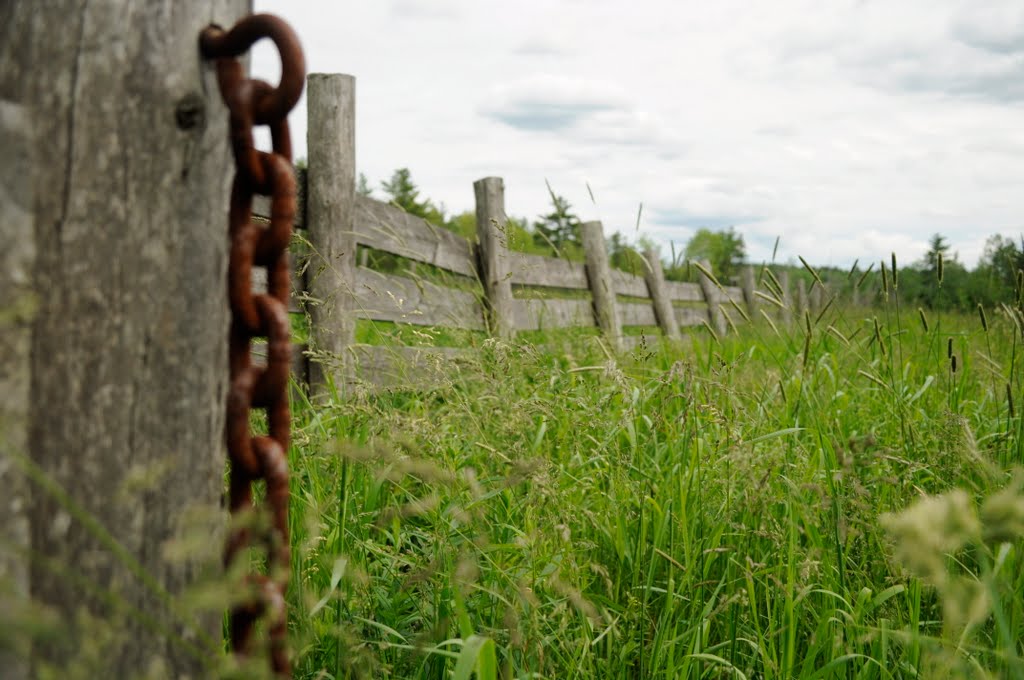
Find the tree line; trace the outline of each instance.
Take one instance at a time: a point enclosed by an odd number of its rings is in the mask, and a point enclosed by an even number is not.
[[[968,269],[951,250],[948,240],[939,233],[931,238],[928,251],[921,260],[900,266],[893,259],[864,267],[856,263],[848,270],[826,267],[815,271],[840,296],[850,295],[855,287],[873,287],[871,293],[892,287],[904,303],[932,310],[974,311],[979,304],[989,307],[1002,303],[1012,303],[1020,287],[1017,277],[1024,277],[1024,235],[1018,242],[997,234],[988,238],[981,258],[974,269]],[[584,260],[580,231],[581,221],[568,200],[549,188],[550,210],[532,220],[509,215],[505,232],[509,249],[515,251],[580,261]],[[721,282],[734,282],[742,266],[749,264],[743,236],[731,227],[723,230],[698,229],[679,252],[662,253],[663,269],[668,280],[695,281],[699,275],[692,262],[706,259]],[[473,210],[449,214],[443,205],[422,196],[408,168],[398,168],[379,185],[385,199],[407,212],[471,240],[476,240],[476,218]],[[606,238],[612,267],[641,275],[645,266],[641,252],[656,245],[648,237],[640,235],[633,244],[617,231]],[[771,264],[774,270],[789,270],[793,281],[803,277],[809,286],[815,277],[801,264]],[[368,196],[374,193],[365,175],[359,174],[357,192]],[[386,269],[393,267],[392,258],[378,254],[374,265]]]

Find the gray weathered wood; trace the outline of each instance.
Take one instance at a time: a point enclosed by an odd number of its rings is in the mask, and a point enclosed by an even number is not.
[[[408,214],[396,206],[356,194],[355,239],[360,244],[439,267],[469,277],[477,277],[474,253],[470,242],[448,230],[435,226],[416,216]]]
[[[797,283],[796,310],[799,316],[803,316],[805,312],[809,311],[808,298],[806,283],[803,278],[798,278]]]
[[[30,593],[28,551],[29,547],[28,484],[18,465],[19,457],[27,456],[29,441],[29,391],[31,379],[31,330],[36,304],[32,283],[36,255],[34,234],[32,169],[33,165],[32,129],[27,111],[20,105],[0,99],[0,140],[4,161],[0,165],[0,243],[6,244],[0,252],[0,295],[4,311],[0,315],[0,488],[4,489],[0,503],[0,608],[16,623],[19,613],[28,610]],[[18,624],[13,623],[9,644],[0,646],[0,666],[6,679],[22,680],[28,677],[29,640],[18,638]]]
[[[309,75],[307,93],[308,122],[307,145],[309,151],[306,208],[307,229],[312,251],[306,277],[310,298],[307,302],[311,320],[311,342],[314,359],[310,367],[310,386],[312,394],[325,395],[331,382],[341,391],[350,377],[346,349],[354,343],[355,321],[353,303],[356,241],[354,229],[355,209],[355,79],[350,75],[317,73]]]
[[[580,263],[558,258],[553,258],[537,255],[509,252],[509,269],[511,273],[511,283],[519,285],[527,285],[576,289],[588,289],[588,284],[585,267]]]
[[[782,270],[778,272],[777,277],[783,296],[782,301],[784,306],[779,311],[779,317],[785,325],[792,322],[793,314],[793,300],[791,291],[789,274],[788,270]]]
[[[811,287],[810,292],[810,300],[809,307],[812,314],[816,314],[821,311],[823,304],[823,290],[820,284],[814,282]]]
[[[704,295],[700,285],[696,283],[670,281],[666,281],[666,289],[671,300],[685,302],[704,302]]]
[[[645,277],[648,290],[659,325],[666,336],[674,340],[681,340],[681,335],[664,277],[661,260],[657,252],[652,249],[646,249],[644,255],[649,265]]]
[[[35,486],[28,509],[33,552],[47,559],[33,562],[30,573],[32,598],[51,609],[61,630],[36,644],[31,677],[209,677],[209,660],[221,650],[221,611],[183,616],[167,607],[203,574],[219,569],[225,397],[227,386],[226,220],[232,169],[226,109],[221,101],[212,64],[200,64],[197,32],[211,21],[230,27],[249,7],[243,0],[167,4],[112,0],[93,2],[0,2],[0,97],[23,105],[36,130],[32,166],[15,165],[16,172],[31,173],[37,189],[33,203],[37,260],[32,283],[37,303],[32,339],[28,453],[44,479],[68,495],[74,511],[52,493]],[[187,516],[203,518],[201,549],[184,560],[169,558],[166,545],[188,524]],[[100,527],[167,599],[158,596],[84,519]],[[6,177],[17,158],[5,143],[0,160]],[[120,606],[112,607],[102,596],[111,593]]]
[[[708,308],[707,318],[713,329],[721,336],[726,333],[727,327],[725,318],[721,311],[720,304],[728,299],[725,291],[718,288],[712,279],[698,269],[700,285]],[[701,264],[703,268],[710,272],[710,262],[702,259]]]
[[[747,311],[751,319],[755,318],[758,314],[759,304],[756,294],[755,274],[752,266],[746,266],[742,268],[741,281],[741,288]]]
[[[512,295],[509,254],[506,229],[507,221],[504,204],[504,187],[502,179],[497,177],[488,177],[474,182],[476,209],[476,229],[478,240],[477,260],[488,310],[491,333],[498,337],[509,338],[512,332]]]
[[[676,306],[674,311],[680,327],[698,326],[709,319],[707,308],[685,307]]]
[[[730,300],[740,306],[745,304],[743,291],[741,287],[735,286],[723,286],[722,293],[722,298],[721,302],[724,304],[728,304]]]
[[[653,326],[658,325],[657,317],[652,304],[648,303],[622,302],[618,302],[618,309],[621,326]]]
[[[543,330],[553,328],[576,327],[593,327],[595,323],[592,303],[588,300],[574,299],[513,299],[512,317],[514,330]]]
[[[614,290],[617,294],[644,298],[650,297],[646,281],[643,276],[638,276],[621,270],[611,269],[611,276]]]
[[[581,224],[581,231],[586,261],[586,270],[593,301],[594,314],[599,327],[609,343],[616,350],[620,349],[621,327],[617,310],[616,293],[603,233],[602,223],[597,220]]]
[[[444,287],[428,281],[378,272],[360,266],[356,271],[355,299],[354,310],[358,317],[367,319],[424,325],[435,325],[476,330],[485,329],[483,311],[478,295],[467,291]]]
[[[468,350],[460,348],[430,347],[394,347],[356,345],[350,348],[356,379],[375,388],[421,389],[441,386],[450,382],[458,373],[462,358],[466,356]]]

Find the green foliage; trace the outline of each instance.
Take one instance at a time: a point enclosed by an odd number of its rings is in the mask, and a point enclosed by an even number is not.
[[[408,213],[422,218],[438,226],[445,226],[444,210],[436,206],[428,199],[419,200],[420,191],[412,180],[410,170],[406,168],[400,168],[394,171],[390,180],[381,182],[382,188],[392,203],[404,210]]]
[[[372,196],[372,189],[369,185],[369,181],[364,173],[360,172],[357,181],[356,190],[357,194],[364,196]]]
[[[705,259],[710,262],[713,274],[723,281],[728,281],[737,274],[746,257],[745,244],[742,236],[737,233],[731,226],[728,230],[720,231],[713,231],[703,228],[698,230],[686,245],[685,254],[687,259],[697,261]]]
[[[1005,400],[1007,383],[1017,404],[1024,403],[1019,351],[1024,338],[1011,320],[993,314],[984,330],[975,317],[945,316],[926,330],[889,300],[874,319],[832,307],[820,319],[776,329],[758,325],[718,341],[696,334],[685,347],[658,347],[611,360],[595,337],[563,335],[554,354],[523,341],[512,344],[468,336],[474,353],[438,372],[442,381],[430,389],[357,393],[314,409],[298,397],[291,454],[293,563],[290,617],[297,678],[333,677],[436,678],[481,674],[487,677],[700,678],[905,678],[936,677],[1021,677],[1024,672],[1024,507],[1011,470],[1024,463],[1024,419]],[[958,511],[913,511],[921,494],[955,494]],[[947,351],[960,359],[953,373]]]
[[[620,232],[614,232],[606,240],[610,263],[613,268],[628,272],[642,277],[647,269],[647,265],[641,251],[648,248],[654,249],[654,243],[648,238],[642,237],[638,240],[637,247],[632,246]]]
[[[534,223],[534,243],[541,248],[547,248],[547,254],[558,257],[582,260],[582,246],[580,232],[581,220],[571,209],[571,204],[565,198],[550,191],[552,206],[552,211],[546,215],[542,215]]]

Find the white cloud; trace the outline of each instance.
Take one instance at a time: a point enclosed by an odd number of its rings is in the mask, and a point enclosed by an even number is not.
[[[587,118],[601,112],[626,111],[628,104],[625,95],[616,88],[606,83],[550,74],[540,74],[494,86],[481,104],[480,111],[483,115],[516,128],[525,130],[558,132],[576,125]]]
[[[533,217],[547,210],[546,178],[587,219],[603,219],[607,229],[633,235],[638,203],[645,204],[641,232],[681,245],[698,226],[737,226],[755,260],[770,257],[775,236],[781,236],[780,260],[802,254],[820,264],[849,265],[854,259],[877,260],[895,250],[901,262],[918,259],[932,233],[942,233],[970,265],[992,232],[1013,237],[1022,230],[1019,178],[1024,177],[1024,6],[1016,0],[983,3],[954,0],[902,0],[895,2],[788,0],[759,4],[736,0],[697,4],[662,0],[584,2],[565,0],[521,0],[513,5],[487,0],[400,0],[342,6],[326,0],[293,3],[265,0],[256,9],[280,13],[295,25],[306,47],[310,70],[348,72],[357,76],[357,165],[375,184],[398,167],[409,166],[423,194],[457,211],[472,208],[472,181],[487,174],[505,176],[509,214]],[[253,61],[257,72],[273,74],[277,58],[265,49]],[[292,116],[298,154],[304,154],[304,110]]]

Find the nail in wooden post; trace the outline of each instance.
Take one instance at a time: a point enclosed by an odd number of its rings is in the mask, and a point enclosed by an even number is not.
[[[788,324],[792,322],[793,314],[793,301],[790,286],[789,272],[786,270],[782,270],[777,273],[777,278],[783,293],[782,301],[784,306],[780,311],[780,317],[784,324]]]
[[[617,308],[616,296],[611,276],[611,270],[603,233],[602,223],[598,220],[581,224],[581,231],[585,256],[587,275],[592,296],[595,315],[599,328],[616,351],[621,351],[621,324]]]
[[[671,300],[665,282],[661,261],[657,252],[652,249],[648,249],[643,253],[649,267],[645,269],[645,279],[659,325],[666,336],[673,340],[681,340],[681,335]]]
[[[751,319],[755,318],[758,314],[758,302],[755,293],[756,288],[755,281],[755,274],[752,266],[745,266],[742,271],[741,285],[746,306]]]
[[[308,237],[312,247],[308,272],[311,303],[311,347],[314,353],[310,368],[310,394],[326,395],[331,382],[340,391],[344,391],[351,375],[351,361],[347,353],[355,338],[354,291],[356,252],[354,228],[355,186],[355,79],[348,74],[309,74],[307,93],[308,122],[307,143],[308,153],[307,214]]]
[[[727,331],[727,324],[720,307],[720,301],[725,298],[724,292],[720,290],[712,280],[698,269],[700,285],[708,308],[709,321],[711,325],[720,336],[724,336]],[[702,260],[701,264],[707,271],[711,272],[711,266],[709,260]]]
[[[475,181],[474,186],[476,205],[476,224],[478,240],[477,260],[489,313],[489,322],[491,333],[499,338],[509,338],[512,334],[513,300],[509,267],[507,221],[504,205],[504,190],[503,179],[496,177],[488,177]]]

